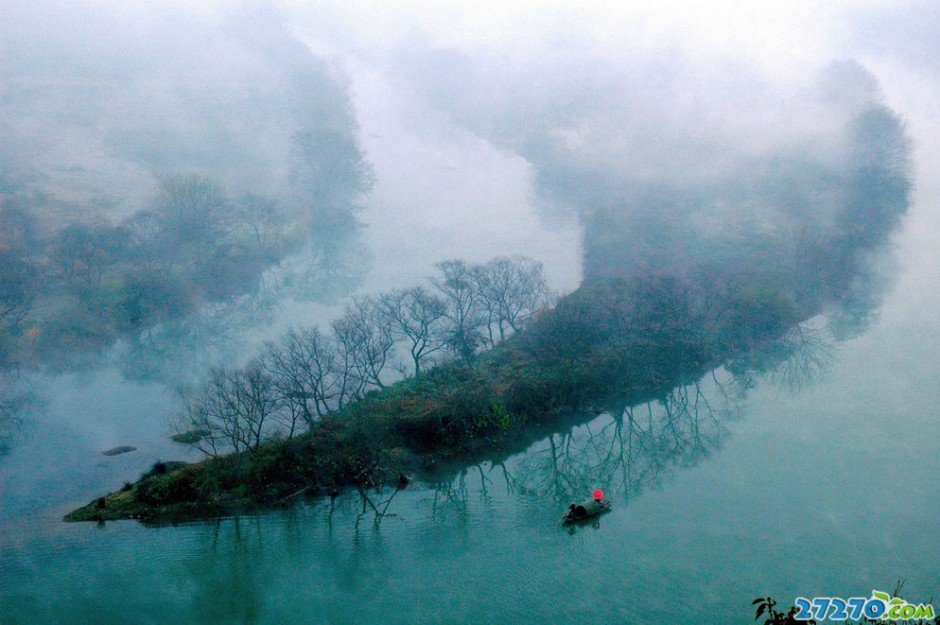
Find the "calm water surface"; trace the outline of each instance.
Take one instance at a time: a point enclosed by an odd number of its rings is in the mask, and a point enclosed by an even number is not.
[[[74,432],[60,432],[74,444],[63,446],[41,420],[3,462],[4,512],[0,621],[4,623],[431,623],[562,622],[578,614],[617,623],[748,622],[750,600],[768,593],[788,602],[798,595],[859,595],[906,578],[908,597],[925,600],[940,588],[938,558],[940,458],[933,448],[940,436],[937,414],[940,397],[938,329],[896,310],[897,324],[885,318],[868,334],[844,345],[827,379],[798,393],[763,383],[733,409],[707,384],[696,411],[694,388],[618,416],[604,413],[589,424],[561,432],[498,464],[487,461],[433,484],[414,485],[403,491],[347,495],[271,513],[175,527],[148,528],[132,522],[72,525],[57,520],[69,506],[114,485],[115,476],[131,476],[168,451],[158,444],[129,455],[82,463],[78,456],[102,458]],[[56,423],[54,411],[89,410],[97,384],[134,394],[143,413],[167,401],[156,390],[119,383],[106,371],[75,381],[67,399],[48,407],[48,423]],[[555,523],[567,500],[595,486],[604,487],[617,505],[597,523],[568,531]],[[74,449],[67,457],[43,458],[50,446]]]
[[[753,598],[770,594],[787,603],[799,595],[865,596],[874,588],[889,590],[903,577],[908,599],[940,598],[940,418],[940,274],[934,249],[940,227],[924,210],[912,216],[899,252],[901,277],[869,332],[840,346],[834,365],[823,379],[799,392],[763,382],[732,406],[710,385],[673,394],[667,402],[599,416],[589,424],[560,432],[509,458],[497,458],[398,492],[351,494],[264,514],[157,529],[134,523],[64,524],[62,514],[136,477],[158,459],[186,458],[167,438],[175,396],[163,385],[127,382],[116,367],[33,380],[39,402],[0,463],[0,619],[1,625],[199,623],[564,623],[573,618],[610,623],[748,623]],[[378,212],[368,246],[382,260],[368,280],[382,288],[412,283],[432,271],[434,254],[389,235]],[[544,236],[534,244],[510,237],[513,225],[486,250],[478,249],[480,238],[457,232],[446,245],[428,234],[437,247],[478,261],[505,252],[539,254],[538,245],[552,247],[560,235]],[[567,531],[556,523],[568,501],[603,487],[615,505],[598,523]],[[375,203],[393,205],[401,199],[379,184]],[[127,443],[138,451],[107,458],[99,451]],[[562,242],[576,260],[576,232]],[[577,284],[576,267],[556,287]],[[434,224],[427,216],[415,215],[415,223]],[[521,205],[517,197],[493,205]]]

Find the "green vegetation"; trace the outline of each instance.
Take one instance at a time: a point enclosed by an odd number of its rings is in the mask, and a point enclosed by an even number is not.
[[[638,402],[698,380],[704,373],[722,365],[747,382],[755,372],[767,372],[813,337],[800,329],[800,323],[835,307],[844,337],[863,325],[874,304],[870,262],[907,208],[910,190],[903,123],[877,106],[858,117],[846,134],[853,157],[782,204],[773,188],[723,189],[720,205],[759,205],[769,218],[757,232],[705,235],[693,232],[693,218],[671,220],[678,230],[667,237],[669,220],[643,209],[641,224],[629,217],[646,202],[602,205],[586,223],[585,283],[550,309],[540,264],[525,258],[499,258],[478,266],[457,259],[440,263],[430,288],[422,287],[354,300],[328,328],[293,331],[244,368],[218,368],[204,385],[186,392],[178,430],[209,457],[205,461],[165,475],[145,477],[117,500],[70,514],[70,520],[182,514],[285,501],[297,494],[397,482],[400,475],[427,469],[445,459],[466,459],[483,448],[519,449],[525,433],[551,423],[557,415],[597,406],[612,396]],[[191,267],[211,268],[214,256],[191,231],[223,236],[209,208],[190,220],[185,207],[166,200],[162,214],[185,226],[172,231],[170,238]],[[830,224],[815,229],[804,213],[833,184]],[[800,371],[818,365],[821,357],[811,355],[781,374],[798,385]],[[214,189],[199,187],[198,198],[208,207],[216,206]],[[690,212],[701,204],[679,194],[674,205]],[[416,376],[395,382],[394,372]]]
[[[600,403],[613,393],[638,400],[659,395],[758,345],[790,340],[786,321],[796,322],[785,299],[763,292],[718,298],[698,281],[656,277],[589,284],[561,300],[556,308],[532,315],[528,326],[491,349],[465,357],[463,345],[453,346],[453,359],[398,383],[363,388],[364,394],[312,421],[306,431],[289,437],[281,428],[265,439],[244,431],[253,422],[229,423],[222,434],[236,432],[245,445],[232,441],[238,453],[222,453],[219,448],[209,450],[206,460],[174,470],[145,475],[130,489],[108,496],[68,515],[67,520],[94,520],[119,518],[176,519],[220,514],[245,507],[283,504],[300,494],[330,493],[345,487],[399,483],[405,475],[428,471],[448,461],[463,461],[487,449],[522,449],[528,442],[526,433],[580,408]],[[262,374],[257,363],[242,372],[245,376]],[[779,306],[769,318],[782,320],[768,325],[768,307]],[[748,336],[746,347],[739,337]]]
[[[274,200],[250,195],[236,201],[229,199],[219,184],[205,177],[176,175],[164,179],[149,211],[142,211],[116,225],[106,222],[71,222],[56,231],[36,217],[48,209],[43,198],[30,196],[26,191],[0,198],[0,222],[4,227],[0,242],[0,326],[4,331],[0,348],[6,361],[28,366],[66,361],[73,354],[100,349],[162,321],[178,319],[211,302],[223,301],[256,291],[262,272],[296,248],[301,238]]]

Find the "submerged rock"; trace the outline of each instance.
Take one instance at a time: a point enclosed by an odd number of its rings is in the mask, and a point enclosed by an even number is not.
[[[117,446],[110,449],[100,452],[106,456],[113,456],[135,451],[138,448],[131,446]]]

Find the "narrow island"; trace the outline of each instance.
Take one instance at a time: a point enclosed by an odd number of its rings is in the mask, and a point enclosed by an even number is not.
[[[300,496],[326,495],[348,488],[369,488],[386,485],[404,486],[411,478],[494,453],[514,453],[556,428],[562,419],[589,420],[609,401],[636,403],[666,394],[676,386],[693,382],[718,366],[727,366],[745,375],[751,369],[771,366],[808,340],[799,323],[818,312],[811,308],[798,309],[782,291],[751,285],[717,291],[705,277],[649,276],[643,278],[598,280],[561,299],[553,309],[538,311],[524,328],[490,349],[439,365],[383,388],[371,390],[339,410],[316,417],[303,433],[263,440],[258,417],[269,409],[262,395],[223,431],[187,430],[191,444],[204,446],[208,458],[196,463],[159,463],[138,480],[65,516],[68,521],[127,519],[168,522],[210,517],[256,508],[283,505]],[[244,389],[259,391],[267,384],[260,366],[239,370]],[[189,406],[194,429],[204,404]],[[305,401],[315,400],[316,390],[303,392]],[[238,450],[222,453],[222,440]],[[226,380],[218,379],[217,390],[225,387]]]
[[[746,190],[728,186],[723,202],[753,205],[767,226],[743,240],[733,232],[678,232],[667,251],[641,247],[660,244],[661,238],[644,240],[615,207],[598,207],[585,221],[584,282],[573,292],[547,305],[540,284],[541,265],[523,257],[499,258],[477,267],[460,260],[440,263],[434,293],[422,286],[353,301],[327,332],[314,329],[292,331],[246,367],[215,370],[204,386],[187,394],[180,416],[179,436],[205,453],[206,459],[195,463],[159,463],[137,480],[66,515],[66,521],[135,520],[173,522],[230,514],[236,511],[288,504],[300,497],[332,494],[344,489],[396,485],[488,454],[520,451],[565,419],[589,419],[609,401],[636,403],[665,395],[676,386],[691,383],[720,366],[745,378],[773,366],[810,340],[802,324],[825,313],[835,339],[857,336],[877,306],[883,284],[872,267],[909,205],[908,143],[901,122],[881,105],[873,105],[848,124],[845,159],[833,165],[772,160],[755,166],[767,179]],[[780,180],[780,169],[814,171],[818,188],[794,186],[786,205],[775,205],[766,191]],[[412,361],[406,378],[388,382],[389,354],[395,344],[406,346]],[[816,220],[808,208],[827,196],[825,220]],[[794,212],[791,203],[808,209]]]

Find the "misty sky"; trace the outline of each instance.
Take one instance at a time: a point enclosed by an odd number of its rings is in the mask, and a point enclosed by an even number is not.
[[[596,162],[617,173],[644,167],[658,178],[720,164],[720,158],[703,159],[701,149],[676,150],[676,145],[724,148],[731,159],[789,143],[823,151],[828,148],[824,120],[833,117],[834,106],[819,105],[822,77],[832,64],[854,61],[872,80],[859,79],[858,93],[868,89],[905,120],[913,140],[915,183],[914,204],[902,235],[917,248],[916,264],[934,263],[932,239],[916,244],[925,232],[935,232],[939,220],[932,203],[940,191],[936,183],[938,131],[934,105],[940,95],[940,8],[929,2],[873,2],[859,1],[740,5],[734,2],[595,3],[466,3],[440,8],[436,3],[415,2],[386,6],[368,2],[332,3],[286,3],[282,7],[295,32],[315,50],[341,61],[353,78],[353,91],[366,148],[381,173],[374,200],[381,203],[387,190],[381,146],[406,136],[416,158],[479,154],[478,162],[513,158],[521,153],[532,180],[538,177],[539,141],[551,136],[568,149],[569,162]],[[552,217],[551,197],[535,197],[542,217]],[[446,175],[425,169],[424,179]]]
[[[486,3],[378,2],[90,2],[77,9],[71,3],[7,1],[10,18],[0,27],[6,73],[30,74],[35,66],[62,75],[134,76],[151,91],[115,98],[110,105],[153,104],[154,86],[138,77],[154,67],[222,86],[238,81],[280,86],[298,76],[287,67],[302,57],[350,98],[360,143],[377,176],[362,217],[373,256],[425,267],[452,255],[481,261],[497,253],[523,253],[543,259],[554,285],[572,289],[581,274],[577,213],[639,181],[651,180],[694,189],[737,167],[743,159],[802,150],[831,161],[839,158],[838,126],[855,101],[881,101],[906,120],[913,143],[915,177],[914,205],[902,234],[916,254],[904,262],[936,263],[931,239],[920,233],[937,231],[938,123],[933,109],[940,98],[940,11],[933,2],[803,1],[774,5],[727,2],[583,3],[541,2]],[[231,154],[248,154],[216,165],[240,171],[271,171],[264,184],[276,185],[284,152],[270,147],[283,139],[285,125],[275,122],[268,128],[224,116],[238,101],[222,101],[204,111],[224,139],[244,129],[246,136]],[[852,67],[835,100],[825,98],[832,64]],[[120,163],[127,188],[153,186],[131,160]],[[375,268],[375,284],[411,280],[382,265]],[[64,144],[43,135],[43,154],[61,153]],[[272,120],[294,114],[268,98]],[[196,69],[178,66],[193,51],[205,61]],[[29,130],[15,125],[14,142],[31,138]],[[187,151],[197,165],[200,156],[198,140]],[[12,81],[2,92],[8,97],[18,84]],[[56,59],[59,48],[71,56]]]

